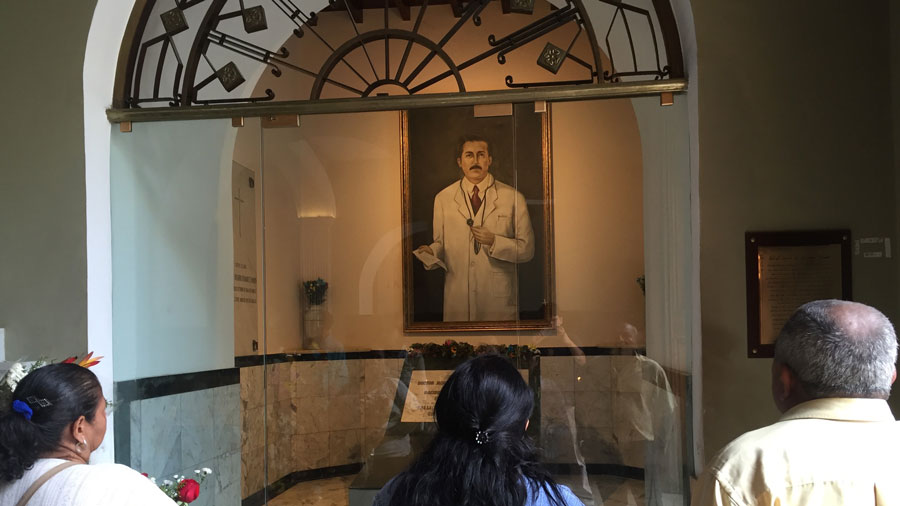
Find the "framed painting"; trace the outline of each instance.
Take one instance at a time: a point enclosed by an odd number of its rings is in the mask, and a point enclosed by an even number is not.
[[[403,271],[404,330],[408,332],[485,331],[551,328],[553,300],[553,234],[549,110],[538,112],[533,102],[502,107],[483,108],[476,106],[419,109],[401,112]]]

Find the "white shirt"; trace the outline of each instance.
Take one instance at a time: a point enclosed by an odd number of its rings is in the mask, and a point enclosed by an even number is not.
[[[479,198],[483,201],[486,190],[494,184],[494,179],[491,174],[487,174],[485,178],[476,185],[474,184],[464,177],[462,179],[462,185],[465,192],[471,203],[471,199],[473,195],[475,186],[477,186],[479,190]]]
[[[173,506],[174,502],[145,477],[127,466],[116,464],[98,464],[96,465],[74,465],[63,470],[45,482],[28,502],[26,506]],[[0,506],[14,506],[21,498],[30,486],[46,472],[65,461],[60,459],[39,459],[30,470],[26,470],[21,479],[8,483],[0,484]]]
[[[692,502],[693,506],[723,505],[732,506],[765,505],[769,506],[820,505],[884,506],[900,504],[900,422],[896,422],[885,400],[874,399],[832,398],[814,400],[799,404],[785,413],[777,423],[742,435],[724,448],[712,461],[701,477]]]

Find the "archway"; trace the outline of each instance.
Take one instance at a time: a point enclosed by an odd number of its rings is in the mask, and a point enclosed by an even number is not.
[[[89,285],[94,288],[89,289],[89,308],[91,303],[91,298],[96,301],[104,299],[103,292],[103,282],[96,277],[91,274],[91,270],[89,270]],[[97,169],[101,164],[95,164],[96,159],[89,157],[88,166],[88,177],[91,177],[91,175],[97,176],[99,175],[101,179],[103,178],[102,171]],[[90,336],[92,343],[102,343],[102,325],[98,325],[98,327],[91,327]],[[89,198],[89,204],[88,202],[89,212],[89,217],[91,212],[91,208],[95,208],[95,213],[97,209],[102,209],[103,205],[98,203],[103,199],[101,198],[97,199],[93,198]],[[90,134],[86,132],[86,143],[90,144],[89,150],[90,149],[96,150],[97,145],[102,143],[98,143],[96,140],[88,141],[88,137],[91,136],[92,139],[97,139]],[[86,122],[88,122],[90,117],[97,118],[96,112],[96,108],[92,109],[93,114],[89,116],[88,111],[89,103],[86,96],[85,106],[86,108]],[[102,239],[97,242],[97,244],[92,245],[93,240],[89,239],[89,259],[91,256],[91,250],[98,251],[94,249],[94,246],[102,242]],[[87,81],[88,70],[87,72],[88,61],[92,53],[90,49],[88,50],[89,58],[86,58],[86,79]],[[660,311],[664,313],[671,311],[673,309],[670,307],[663,310],[661,307]],[[104,135],[109,135],[105,133],[110,131],[105,129],[105,128],[109,128],[107,123],[105,124],[104,133]],[[92,283],[92,277],[94,277],[94,281],[99,281],[96,287]],[[679,232],[672,232],[676,235],[683,234],[683,230]],[[679,284],[675,288],[680,289],[684,288],[684,286]],[[92,226],[89,225],[89,238],[91,235]],[[102,313],[98,313],[99,317],[102,321],[103,316]],[[96,346],[92,344],[92,348],[97,349],[103,349]],[[666,318],[671,318],[671,314],[667,317],[663,317],[663,321],[666,321]],[[96,101],[91,101],[91,104],[94,104],[94,108],[96,105]],[[102,256],[102,245],[100,248],[100,256]],[[98,14],[101,10],[101,6],[98,6]],[[684,184],[682,183],[677,183],[669,182],[669,184]],[[684,239],[673,239],[676,242]],[[86,90],[90,89],[90,87],[86,86],[85,87]],[[664,325],[671,325],[671,323],[664,323]],[[101,260],[97,265],[103,264]],[[91,47],[91,43],[89,40],[89,48]],[[109,170],[107,166],[106,175]],[[112,338],[110,337],[109,339],[111,343]],[[106,143],[108,146],[108,137]],[[107,238],[110,236],[107,232]],[[95,332],[94,329],[100,329]],[[111,348],[111,344],[109,344],[111,353]],[[108,210],[108,202],[106,207]],[[679,235],[679,237],[683,237],[683,235]],[[97,339],[93,339],[96,335]],[[90,92],[86,91],[87,95]],[[639,116],[642,113],[638,112]],[[684,212],[682,207],[682,211],[678,212]],[[108,294],[106,297],[108,301]],[[111,316],[111,309],[109,313]],[[94,33],[92,28],[92,34]],[[94,204],[100,204],[95,206]],[[98,238],[101,234],[98,234]],[[107,245],[109,240],[107,239]],[[100,267],[102,270],[102,265]],[[94,307],[99,307],[98,305]],[[687,232],[690,234],[690,231]],[[663,185],[667,187],[669,186]],[[108,190],[108,183],[107,188]],[[108,276],[107,281],[108,283]],[[112,355],[112,353],[109,354]]]

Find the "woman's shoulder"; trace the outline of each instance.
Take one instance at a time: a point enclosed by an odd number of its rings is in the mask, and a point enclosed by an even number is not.
[[[107,463],[84,466],[91,473],[90,485],[86,485],[86,489],[91,489],[93,495],[102,496],[111,500],[110,504],[171,505],[172,501],[154,484],[146,477],[129,467],[121,464]]]
[[[388,481],[379,491],[376,495],[373,502],[373,506],[386,506],[390,503],[399,475],[398,475]]]
[[[100,463],[98,464],[92,464],[88,467],[93,473],[114,475],[123,479],[139,481],[145,481],[149,482],[149,479],[131,468],[122,464],[114,463]]]
[[[551,499],[550,495],[546,489],[538,484],[531,480],[528,480],[528,506],[553,506],[555,503]],[[564,485],[557,484],[563,504],[559,506],[583,506],[583,502],[572,492],[570,488]]]

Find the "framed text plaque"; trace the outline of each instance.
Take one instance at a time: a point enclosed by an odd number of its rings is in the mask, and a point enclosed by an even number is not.
[[[814,300],[829,299],[851,300],[851,266],[850,247],[851,235],[849,230],[825,230],[819,231],[771,232],[749,232],[745,233],[748,351],[748,358],[773,357],[775,339],[789,316],[801,305]]]

